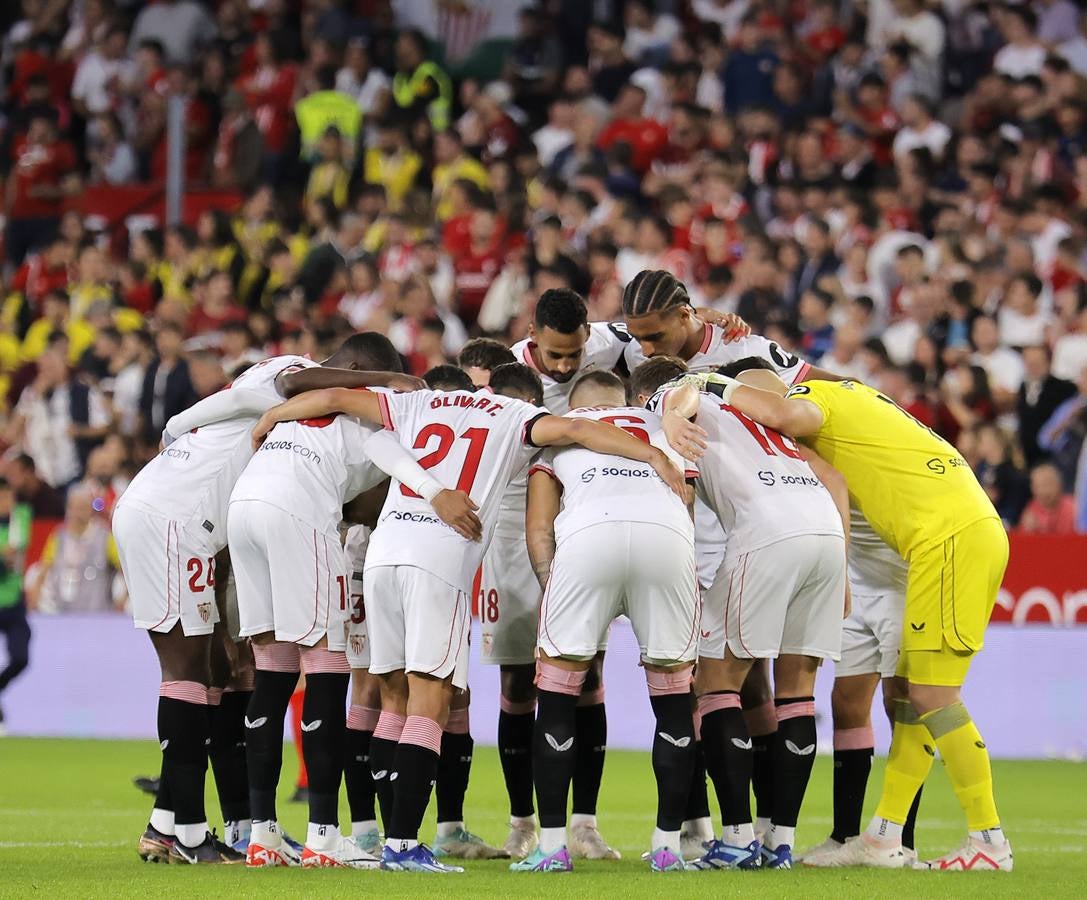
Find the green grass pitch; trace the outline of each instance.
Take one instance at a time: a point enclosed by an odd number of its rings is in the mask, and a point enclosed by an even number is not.
[[[388,898],[503,897],[708,897],[847,898],[1084,897],[1087,889],[1087,766],[1060,762],[997,762],[994,766],[999,805],[1017,856],[1013,874],[840,871],[650,873],[639,858],[653,826],[654,788],[647,754],[609,752],[600,806],[600,829],[624,857],[620,863],[579,863],[570,875],[511,874],[503,861],[469,863],[464,875],[432,876],[384,872],[273,870],[248,872],[243,867],[199,868],[142,864],[135,855],[135,842],[147,819],[149,800],[131,785],[132,776],[154,770],[158,752],[154,742],[0,739],[0,897],[314,897],[355,892]],[[477,748],[466,810],[469,827],[495,843],[504,839],[506,814],[504,790],[494,748]],[[923,797],[919,835],[922,853],[942,852],[956,846],[964,833],[960,813],[942,769],[938,765]],[[823,838],[829,829],[831,763],[819,757],[800,826],[799,843],[804,846]],[[305,808],[285,802],[294,771],[292,749],[287,746],[280,817],[292,834],[305,835]],[[219,815],[209,777],[208,810],[213,822]],[[424,824],[424,838],[434,833],[432,817]]]

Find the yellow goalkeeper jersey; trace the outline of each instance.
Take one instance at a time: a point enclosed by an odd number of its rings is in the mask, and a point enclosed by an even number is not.
[[[999,516],[968,465],[955,448],[884,395],[860,382],[807,381],[790,389],[786,398],[807,400],[820,408],[825,420],[818,432],[801,440],[840,471],[846,479],[852,503],[863,513],[876,532],[908,562],[912,554],[933,547],[977,520]]]

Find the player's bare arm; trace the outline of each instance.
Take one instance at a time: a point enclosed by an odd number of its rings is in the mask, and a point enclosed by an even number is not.
[[[173,416],[167,421],[162,437],[163,446],[168,445],[182,435],[191,431],[217,422],[244,417],[261,415],[275,404],[266,392],[239,387],[228,390],[221,390],[199,401],[187,409]]]
[[[533,422],[530,438],[534,446],[565,446],[577,444],[600,453],[621,456],[650,465],[670,488],[681,498],[686,499],[686,483],[682,472],[674,466],[662,450],[636,438],[613,425],[584,418],[573,419],[546,414]]]
[[[275,380],[276,387],[283,396],[289,399],[303,392],[332,388],[359,388],[382,387],[408,392],[425,388],[425,383],[419,378],[401,373],[361,371],[321,366],[315,366],[281,373]]]
[[[557,481],[545,471],[538,470],[529,475],[528,485],[526,519],[526,538],[528,553],[535,575],[542,588],[546,586],[556,546],[554,523],[560,510],[561,488]]]
[[[662,416],[662,428],[670,446],[684,457],[692,461],[697,461],[702,457],[707,446],[706,432],[693,421],[698,409],[699,391],[695,384],[687,383],[667,391],[663,399]]]
[[[735,379],[725,376],[717,375],[712,377],[715,392],[728,404],[757,422],[793,438],[805,437],[816,433],[824,423],[823,411],[815,404],[796,396],[789,400],[775,393],[746,385]]]

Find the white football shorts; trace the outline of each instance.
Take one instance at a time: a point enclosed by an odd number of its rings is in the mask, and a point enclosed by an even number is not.
[[[727,556],[708,592],[703,613],[699,655],[723,660],[725,648],[736,658],[775,658],[782,654],[813,656],[838,660],[840,653],[846,578],[844,538],[836,535],[798,535],[734,557]]]
[[[852,593],[852,614],[843,621],[841,656],[835,668],[836,677],[877,673],[883,678],[894,677],[901,644],[905,598],[904,594],[889,590],[883,593]]]
[[[452,676],[452,683],[463,690],[467,685],[471,604],[469,595],[433,574],[416,566],[369,566],[364,573],[365,616],[370,642],[370,673],[385,674],[399,670],[441,678]]]
[[[369,669],[371,660],[368,631],[363,595],[364,575],[363,569],[364,557],[357,560],[352,559],[352,555],[348,551],[347,556],[350,571],[347,619],[347,643],[346,650],[349,663],[352,669]]]
[[[112,524],[122,570],[130,595],[135,627],[165,634],[180,620],[185,636],[210,635],[219,619],[215,596],[215,551],[203,533],[181,523],[134,505],[127,505],[122,502],[115,509]]]
[[[338,535],[326,535],[277,507],[258,500],[240,500],[230,503],[227,531],[238,596],[240,634],[244,637],[274,631],[276,640],[312,646],[328,635],[327,648],[338,652],[346,649],[348,573],[346,561]]]
[[[616,616],[627,614],[637,638],[643,661],[660,664],[692,661],[696,656],[701,608],[694,546],[685,536],[665,526],[635,522],[604,522],[576,531],[558,544],[541,607],[538,646],[548,656],[588,660],[606,647],[609,628]]]
[[[517,536],[494,536],[483,561],[477,598],[481,629],[481,662],[494,665],[534,664],[541,595],[539,583],[532,569],[524,534]]]

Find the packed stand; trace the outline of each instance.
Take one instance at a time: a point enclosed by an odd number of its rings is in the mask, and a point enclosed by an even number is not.
[[[399,28],[390,3],[107,2],[26,0],[4,11],[5,298],[0,323],[0,384],[6,407],[7,479],[24,503],[28,460],[39,487],[85,498],[103,515],[133,472],[155,452],[165,420],[274,352],[320,355],[353,330],[386,332],[415,374],[452,359],[470,335],[523,338],[536,298],[548,288],[570,287],[585,295],[593,320],[620,319],[622,288],[642,269],[665,268],[686,283],[697,305],[740,314],[755,329],[823,368],[870,382],[962,450],[1010,527],[1037,533],[1087,532],[1087,170],[1087,23],[1072,3],[924,5],[917,0],[867,3],[632,0],[591,5],[611,16],[590,22],[588,3],[546,3],[524,9],[502,72],[489,81],[452,77],[423,34]],[[94,230],[101,223],[76,211],[88,185],[162,184],[167,170],[167,106],[178,96],[184,104],[186,186],[237,193],[238,201],[208,208],[187,224]],[[63,495],[35,514],[63,518]],[[109,573],[108,547],[95,547]]]

